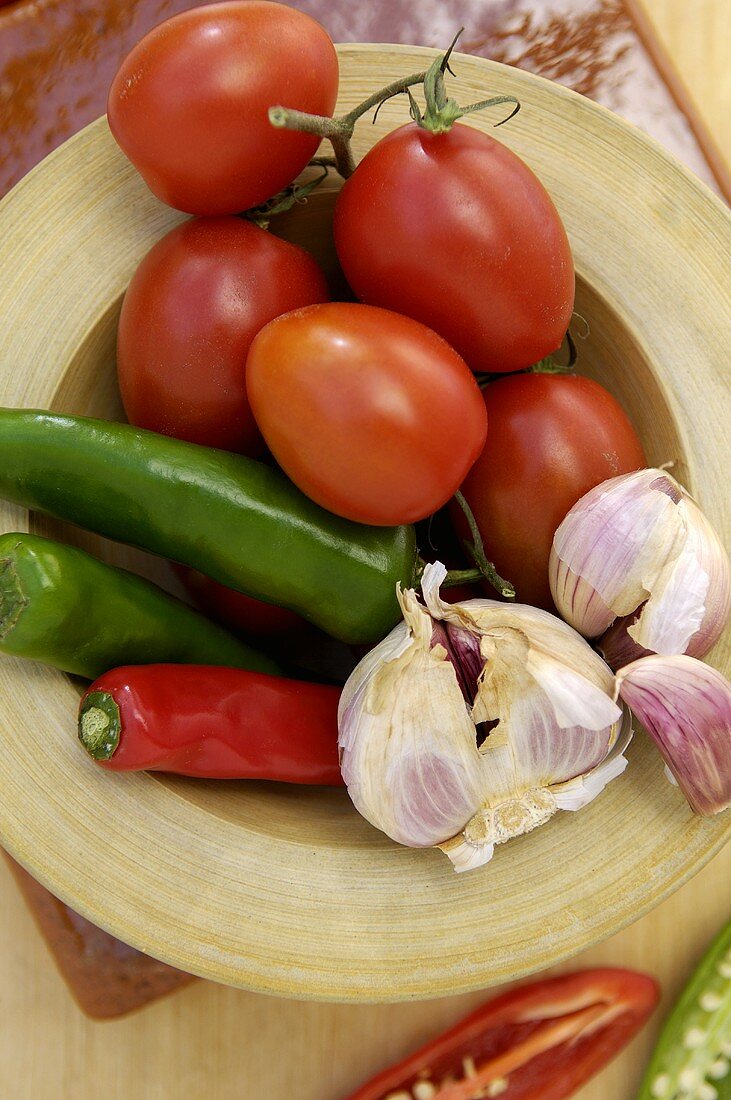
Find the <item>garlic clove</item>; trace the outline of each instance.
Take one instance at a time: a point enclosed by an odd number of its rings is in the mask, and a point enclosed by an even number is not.
[[[600,687],[556,659],[532,650],[527,657],[527,670],[543,691],[551,705],[555,720],[561,729],[571,726],[582,727],[592,732],[606,729],[621,718],[621,710]]]
[[[609,754],[593,769],[564,783],[554,786],[552,790],[558,809],[569,811],[575,811],[584,807],[601,793],[608,784],[623,773],[628,765],[628,760],[623,754],[633,736],[631,716],[629,709],[625,706],[622,711],[622,719],[615,743]]]
[[[396,660],[413,644],[408,624],[404,621],[396,626],[384,640],[368,652],[358,664],[346,682],[341,693],[338,708],[338,726],[340,733],[339,741],[341,756],[351,748],[356,727],[350,718],[358,713],[364,696],[368,689],[371,678],[381,665]]]
[[[347,683],[341,699],[339,727],[342,774],[352,800],[359,812],[394,840],[415,847],[430,846],[455,832],[465,822],[479,796],[471,764],[476,753],[474,725],[443,645],[431,647],[432,621],[411,590],[399,594],[405,620],[360,663]]]
[[[489,784],[490,800],[493,805],[516,796],[516,792],[567,781],[596,767],[606,756],[614,741],[612,730],[622,713],[610,697],[585,676],[562,668],[558,662],[532,652],[520,657],[506,643],[510,637],[503,630],[497,643],[489,637],[483,651],[489,654],[473,711],[474,723],[498,720],[498,725],[479,749],[490,772],[484,785]],[[565,709],[564,681],[570,679],[577,694],[572,714]],[[586,725],[574,718],[586,715]],[[540,671],[541,682],[533,675]],[[499,742],[494,735],[503,732]]]
[[[639,660],[621,669],[616,678],[616,691],[633,711],[656,743],[666,763],[695,813],[709,816],[720,812],[731,804],[731,685],[720,672],[687,655],[663,656],[652,655]]]
[[[687,525],[687,542],[674,573],[668,577],[668,587],[665,597],[655,600],[653,606],[641,606],[635,614],[618,619],[600,639],[599,648],[606,661],[615,669],[654,652],[670,655],[684,652],[698,659],[706,654],[720,637],[731,612],[731,573],[726,553],[711,524],[688,496],[691,521]]]
[[[549,579],[554,602],[566,621],[573,625],[586,637],[593,638],[603,634],[616,618],[615,612],[604,601],[594,587],[570,568],[558,555],[553,545],[549,560]]]
[[[436,846],[449,858],[455,871],[459,873],[475,869],[486,864],[491,860],[494,853],[495,843],[473,844],[461,834]]]
[[[655,468],[613,478],[592,490],[574,506],[555,533],[549,568],[551,587],[556,606],[566,621],[587,637],[602,636],[598,647],[612,668],[649,652],[669,654],[687,652],[700,657],[719,638],[731,609],[731,567],[719,538],[694,501],[668,473]]]

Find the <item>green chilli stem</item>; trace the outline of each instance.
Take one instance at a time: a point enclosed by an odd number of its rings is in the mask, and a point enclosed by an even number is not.
[[[484,578],[483,571],[479,568],[456,570],[450,570],[441,585],[442,588],[448,588],[477,583]]]
[[[472,542],[464,539],[464,545],[468,552],[475,562],[482,575],[500,595],[507,599],[515,599],[516,595],[515,588],[511,583],[500,576],[493,563],[487,559],[482,539],[474,515],[463,494],[459,490],[455,495],[455,499],[465,515],[472,537]]]

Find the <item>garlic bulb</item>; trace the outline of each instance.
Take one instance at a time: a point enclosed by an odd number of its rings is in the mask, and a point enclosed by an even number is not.
[[[712,816],[731,805],[731,686],[720,672],[689,656],[681,655],[668,657],[654,656],[643,658],[621,669],[616,678],[616,691],[631,708],[658,746],[673,778],[696,813]]]
[[[355,806],[364,817],[396,841],[412,847],[440,846],[460,871],[487,863],[495,845],[543,824],[559,809],[577,810],[588,803],[627,765],[622,753],[631,738],[630,716],[612,701],[613,678],[609,669],[578,634],[552,615],[532,607],[479,599],[453,605],[441,600],[438,589],[447,572],[440,562],[426,567],[422,582],[424,607],[413,590],[398,592],[404,619],[355,669],[343,689],[338,717],[342,772]]]
[[[667,472],[659,469],[649,469],[607,480],[582,497],[563,520],[554,537],[549,567],[549,580],[556,607],[565,620],[587,638],[601,638],[597,645],[606,661],[615,669],[650,652],[668,655],[685,653],[697,657],[703,656],[721,635],[731,610],[731,570],[727,554],[713,528],[690,496]]]

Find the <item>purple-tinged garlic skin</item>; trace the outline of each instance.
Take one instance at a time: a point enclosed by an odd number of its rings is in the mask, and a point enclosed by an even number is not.
[[[599,638],[598,649],[614,670],[648,653],[704,655],[720,637],[731,612],[731,564],[717,534],[691,497],[665,470],[649,469],[607,480],[580,499],[567,515],[554,536],[549,568],[552,595],[562,617],[585,637]]]
[[[665,761],[694,812],[708,817],[725,810],[731,803],[731,685],[719,671],[688,655],[662,656],[652,655],[636,661],[620,670],[616,678],[617,693],[634,713],[658,746]]]

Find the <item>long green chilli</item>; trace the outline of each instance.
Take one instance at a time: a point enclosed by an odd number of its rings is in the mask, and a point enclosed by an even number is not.
[[[33,660],[91,679],[117,666],[133,664],[214,664],[282,675],[282,670],[276,662],[243,643],[187,605],[145,579],[101,561],[79,549],[25,532],[0,535],[0,652]]]
[[[335,637],[352,644],[378,641],[399,619],[396,584],[412,587],[415,580],[417,561],[414,527],[368,527],[334,516],[310,501],[279,471],[243,457],[191,444],[119,423],[35,411],[0,409],[0,497],[193,567],[221,583],[268,602],[291,608]]]
[[[731,920],[711,945],[683,992],[662,1031],[638,1096],[638,1100],[731,1100]]]

